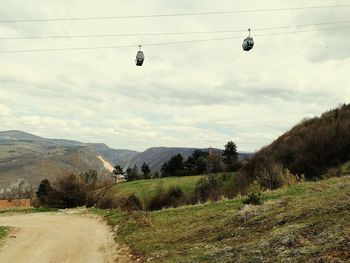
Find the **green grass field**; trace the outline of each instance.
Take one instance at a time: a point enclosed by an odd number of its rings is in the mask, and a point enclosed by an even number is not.
[[[92,211],[106,217],[111,225],[118,225],[118,242],[125,242],[133,252],[146,260],[152,258],[151,262],[322,262],[346,262],[350,257],[350,177],[328,179],[323,181],[302,183],[286,188],[264,192],[263,196],[264,204],[260,206],[243,205],[241,198],[205,204],[168,209],[152,212],[148,214],[141,212],[130,214],[121,213],[115,210],[99,210],[93,209]]]
[[[188,176],[184,177],[171,177],[151,179],[144,180],[140,180],[118,184],[115,188],[118,195],[123,196],[127,196],[131,194],[134,194],[141,198],[142,198],[154,195],[160,187],[167,189],[172,186],[179,186],[185,193],[190,191],[194,189],[196,184],[203,176]]]
[[[140,180],[118,184],[114,187],[118,195],[124,197],[134,194],[142,199],[147,199],[154,195],[157,191],[161,187],[166,190],[172,186],[179,186],[183,190],[185,194],[190,192],[194,190],[198,181],[207,175],[202,175],[198,176],[171,177],[151,179],[144,180]],[[222,181],[223,185],[228,187],[232,187],[233,181],[234,173],[226,173],[226,180]],[[217,175],[223,175],[222,173]]]

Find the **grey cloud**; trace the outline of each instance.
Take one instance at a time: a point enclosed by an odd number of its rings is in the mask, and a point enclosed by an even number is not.
[[[306,15],[299,15],[298,20],[304,23],[313,24],[311,23],[334,22],[338,22],[347,21],[347,23],[334,24],[318,26],[313,29],[320,29],[335,28],[330,30],[321,30],[316,33],[311,32],[307,34],[313,38],[309,38],[311,43],[309,50],[309,58],[312,63],[320,63],[332,60],[341,60],[348,59],[350,56],[349,44],[350,40],[349,34],[350,30],[350,22],[349,17],[350,11],[350,7],[342,7],[344,8],[325,9],[321,9],[310,14]],[[342,4],[338,1],[332,1],[332,5]]]
[[[83,52],[56,52],[0,55],[0,112],[1,128],[12,129],[17,128],[49,137],[58,137],[93,142],[104,142],[114,147],[129,148],[141,150],[147,147],[161,145],[170,146],[221,147],[229,139],[236,139],[241,150],[256,150],[306,116],[313,116],[350,99],[349,80],[346,76],[349,68],[348,37],[336,30],[303,34],[257,38],[256,47],[251,53],[244,53],[241,49],[241,39],[197,44],[144,47],[146,58],[144,67],[138,69],[133,62],[137,48]],[[278,26],[333,21],[345,19],[346,14],[307,11],[297,15],[289,13],[253,14],[198,17],[112,21],[45,23],[0,25],[6,35],[86,34],[183,31],[240,29],[250,27]],[[0,9],[0,16],[9,18],[93,16],[194,11],[244,9],[282,6],[278,0],[239,2],[233,4],[232,0],[212,1],[162,1],[152,0],[147,2],[106,0],[102,6],[99,1],[64,0],[53,2],[36,0],[26,1],[13,0],[3,4]],[[41,48],[152,43],[213,37],[210,35],[197,36],[183,36],[88,39],[57,41],[9,41],[1,43],[1,49]],[[282,5],[295,6],[295,2],[289,0]]]

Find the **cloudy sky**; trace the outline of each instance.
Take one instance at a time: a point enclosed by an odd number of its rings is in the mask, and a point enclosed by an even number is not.
[[[222,147],[229,140],[235,140],[240,151],[253,151],[268,143],[306,117],[312,117],[350,100],[350,34],[349,7],[338,8],[199,16],[78,21],[60,21],[16,23],[0,23],[0,37],[46,36],[175,32],[232,30],[244,30],[251,27],[256,44],[253,50],[248,53],[242,51],[241,45],[246,32],[215,34],[51,39],[0,40],[0,51],[13,50],[132,45],[136,47],[129,48],[71,51],[15,53],[0,53],[0,130],[19,129],[45,137],[70,139],[88,142],[103,142],[112,147],[142,150],[154,146]],[[316,1],[268,0],[238,1],[234,0],[176,0],[119,1],[113,0],[1,0],[0,20],[39,19],[81,17],[95,17],[200,12],[347,4],[350,2],[320,0]],[[236,39],[177,45],[151,46],[147,44],[225,37],[240,37]],[[259,31],[253,29],[334,22],[349,21],[341,24]],[[143,67],[135,67],[134,60],[138,44],[143,44],[146,59]],[[309,32],[281,35],[257,36],[262,34],[283,33],[303,30],[316,30]],[[317,30],[330,27],[334,30]]]

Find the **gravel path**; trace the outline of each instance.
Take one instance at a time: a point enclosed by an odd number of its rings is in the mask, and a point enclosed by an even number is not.
[[[57,213],[16,214],[0,216],[0,225],[14,227],[9,236],[5,241],[0,248],[0,261],[3,263],[20,263],[24,262],[29,263],[46,263],[57,262],[64,263],[69,262],[80,263],[119,262],[123,262],[120,258],[113,236],[108,227],[100,218],[90,215],[59,212]]]

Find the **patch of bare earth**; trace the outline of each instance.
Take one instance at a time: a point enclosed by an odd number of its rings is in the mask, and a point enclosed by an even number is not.
[[[0,216],[0,225],[12,227],[12,231],[0,249],[0,258],[2,263],[45,263],[50,262],[95,263],[104,262],[108,263],[121,262],[129,262],[127,249],[121,246],[116,246],[113,235],[108,226],[99,217],[80,213],[68,212],[59,212],[55,213],[16,214]]]

